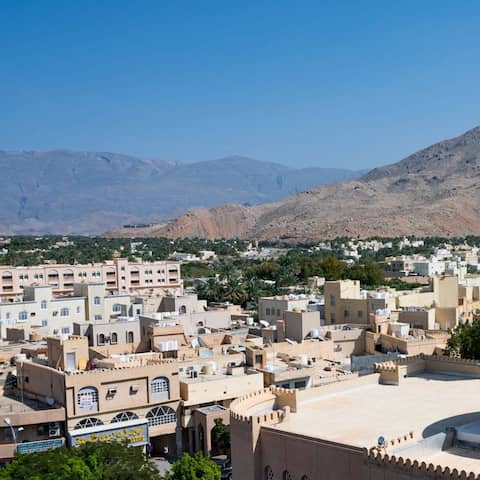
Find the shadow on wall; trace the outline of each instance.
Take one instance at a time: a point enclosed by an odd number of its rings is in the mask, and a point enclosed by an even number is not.
[[[446,418],[432,424],[428,426],[424,429],[422,433],[422,437],[425,438],[430,437],[439,433],[444,433],[448,427],[454,427],[473,422],[480,421],[480,412],[471,412],[473,413],[464,414]]]

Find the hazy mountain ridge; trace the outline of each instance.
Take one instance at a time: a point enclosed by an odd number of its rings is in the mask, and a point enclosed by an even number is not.
[[[418,152],[394,164],[374,169],[359,179],[311,189],[275,202],[248,208],[230,205],[209,210],[190,211],[171,222],[137,232],[117,231],[112,234],[161,235],[171,236],[230,237],[235,236],[261,239],[314,240],[345,235],[358,236],[390,236],[411,234],[422,235],[457,235],[480,234],[480,126],[457,137],[440,142]],[[237,221],[233,229],[230,221],[224,225],[226,213]]]
[[[161,221],[176,216],[193,207],[210,207],[226,203],[255,204],[275,200],[318,184],[333,182],[355,177],[362,173],[339,169],[310,168],[306,169],[295,169],[279,164],[254,160],[243,157],[229,157],[224,159],[185,164],[177,162],[147,159],[107,152],[77,152],[66,150],[55,150],[47,152],[27,151],[0,151],[0,228],[0,234],[89,233],[99,233],[126,223]]]

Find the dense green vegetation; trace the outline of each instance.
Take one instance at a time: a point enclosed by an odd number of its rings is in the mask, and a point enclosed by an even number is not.
[[[112,442],[89,442],[78,447],[72,448],[63,447],[42,452],[27,454],[17,454],[13,462],[4,468],[0,468],[0,480],[198,480],[220,480],[221,474],[219,465],[198,453],[193,456],[185,454],[172,465],[171,471],[162,477],[153,462],[146,457],[141,448],[137,447],[129,447],[126,443]]]
[[[68,448],[64,447],[47,451],[28,454],[19,454],[6,468],[0,469],[0,480],[161,480],[160,474],[153,463],[147,459],[140,448],[132,447],[116,442],[109,443],[97,442],[90,442],[75,448]]]
[[[449,355],[454,356],[458,356],[462,358],[480,360],[480,322],[475,322],[472,324],[463,324],[459,325],[454,329],[450,338],[448,341],[447,348]]]
[[[112,258],[115,252],[119,252],[121,256],[134,260],[135,257],[144,261],[162,260],[167,259],[173,252],[185,252],[197,254],[201,250],[211,250],[220,256],[236,255],[245,249],[249,242],[238,240],[222,240],[214,241],[199,239],[184,239],[174,240],[163,238],[116,239],[101,237],[92,237],[72,236],[67,238],[59,236],[32,237],[27,236],[11,237],[11,242],[4,247],[9,251],[0,257],[0,264],[9,265],[35,265],[50,261],[58,263],[76,263],[83,264],[95,262],[101,262]]]
[[[199,452],[192,456],[184,453],[181,458],[174,463],[170,472],[168,472],[164,478],[164,480],[221,480],[221,470],[219,466],[212,461],[203,456],[204,455]]]

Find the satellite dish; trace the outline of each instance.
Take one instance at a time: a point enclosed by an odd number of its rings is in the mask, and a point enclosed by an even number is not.
[[[377,440],[377,443],[378,447],[382,448],[386,447],[387,442],[384,436],[379,436]]]
[[[46,402],[49,406],[53,406],[55,402],[55,401],[52,397],[48,397],[46,398]]]

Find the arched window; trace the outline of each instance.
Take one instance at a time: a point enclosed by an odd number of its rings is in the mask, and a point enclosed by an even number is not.
[[[122,305],[120,304],[114,304],[112,308],[113,313],[120,313],[122,310]]]
[[[122,412],[116,415],[111,421],[111,423],[124,422],[122,421],[134,420],[140,418],[135,413],[128,411],[124,412]]]
[[[308,476],[307,475],[303,475],[301,479],[302,480],[310,480]]]
[[[24,321],[28,320],[28,312],[26,311],[22,311],[18,313],[18,321]]]
[[[66,279],[73,279],[74,275],[74,272],[70,269],[68,269],[63,272],[63,278]]]
[[[282,480],[293,480],[293,477],[286,469],[283,473],[282,478]]]
[[[158,401],[161,400],[169,400],[169,382],[168,378],[164,377],[155,377],[151,382],[151,392],[152,400]]]
[[[102,334],[98,334],[98,344],[100,345],[104,345],[105,343],[105,335],[101,333]]]
[[[88,417],[88,418],[83,419],[75,425],[74,429],[80,429],[103,425],[103,423],[100,419],[92,417]]]
[[[98,411],[98,399],[99,401],[98,390],[94,387],[84,387],[79,390],[77,394],[77,402],[78,410],[83,412],[86,411]]]
[[[7,280],[12,279],[12,273],[10,271],[6,271],[2,273],[2,279],[3,279]]]
[[[58,276],[58,271],[54,270],[50,270],[48,273],[48,277],[51,278],[58,278],[59,274]]]
[[[116,332],[113,332],[111,335],[111,344],[117,344],[118,342],[118,336]]]
[[[42,300],[40,306],[40,308],[44,310],[47,309],[48,305],[47,301],[46,300]]]
[[[127,343],[134,343],[134,335],[133,331],[129,331],[127,334]]]
[[[64,317],[68,317],[70,314],[69,308],[64,308],[66,307],[62,308],[61,308],[60,312],[60,316]]]
[[[272,468],[270,466],[266,466],[265,468],[264,475],[264,480],[273,480],[274,478],[274,476]]]
[[[181,305],[183,306],[180,306],[179,311],[180,314],[185,314],[187,313],[187,309],[185,305]]]
[[[154,408],[149,411],[146,415],[147,420],[150,427],[171,423],[176,423],[176,412],[171,408],[167,406],[160,406]]]
[[[100,305],[101,303],[101,298],[99,296],[95,296],[94,299],[94,304],[96,305]]]

